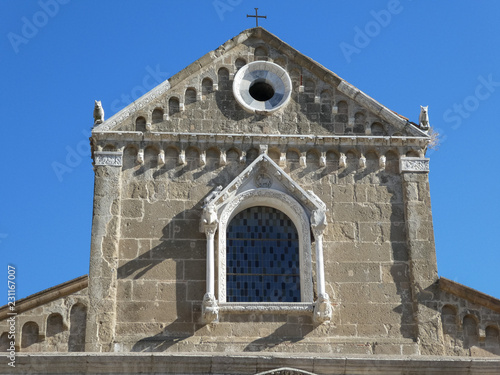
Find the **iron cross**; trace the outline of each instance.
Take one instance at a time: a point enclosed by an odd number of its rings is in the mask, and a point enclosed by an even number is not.
[[[256,27],[258,27],[258,19],[261,18],[267,19],[267,16],[259,16],[258,13],[258,8],[254,8],[256,12],[256,14],[254,15],[248,15],[247,13],[247,19],[248,17],[252,17],[256,18]]]

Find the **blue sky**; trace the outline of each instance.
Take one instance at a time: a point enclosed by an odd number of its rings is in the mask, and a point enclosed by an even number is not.
[[[93,174],[88,143],[94,99],[102,100],[107,118],[156,85],[247,28],[255,26],[255,20],[245,18],[257,7],[267,18],[261,25],[295,48],[328,68],[386,106],[416,122],[420,105],[428,105],[431,125],[442,135],[441,147],[429,154],[431,161],[430,181],[439,275],[500,298],[500,246],[497,236],[500,229],[500,171],[498,156],[499,122],[495,112],[500,103],[500,1],[427,0],[351,1],[293,1],[234,0],[182,1],[152,0],[144,1],[48,0],[32,1],[2,0],[0,4],[0,98],[3,118],[2,161],[2,190],[0,208],[0,278],[7,280],[7,264],[15,265],[17,274],[17,297],[20,298],[87,273],[89,260],[93,189]]]

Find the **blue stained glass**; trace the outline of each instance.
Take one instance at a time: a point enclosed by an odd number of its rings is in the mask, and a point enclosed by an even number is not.
[[[236,215],[229,224],[227,231],[227,302],[300,302],[299,240],[297,231],[291,220],[282,212],[271,207],[257,206],[245,210]]]

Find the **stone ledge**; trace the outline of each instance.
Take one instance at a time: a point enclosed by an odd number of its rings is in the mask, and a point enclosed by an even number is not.
[[[15,368],[4,366],[0,367],[0,374],[66,374],[70,373],[99,374],[125,374],[148,373],[175,374],[255,374],[266,371],[287,367],[318,374],[341,375],[339,374],[401,375],[410,373],[414,375],[423,374],[461,375],[470,374],[499,374],[500,359],[490,359],[463,357],[421,356],[357,356],[313,355],[309,353],[291,354],[284,353],[274,354],[247,354],[243,353],[223,354],[201,353],[66,353],[55,354],[40,353],[38,354],[17,354]]]

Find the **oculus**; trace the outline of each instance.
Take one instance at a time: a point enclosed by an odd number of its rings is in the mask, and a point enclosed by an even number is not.
[[[278,110],[286,105],[290,99],[292,86],[291,80],[287,72],[280,66],[274,63],[265,61],[255,61],[244,66],[238,71],[234,78],[233,85],[233,94],[237,101],[247,112],[259,114],[270,114]]]

